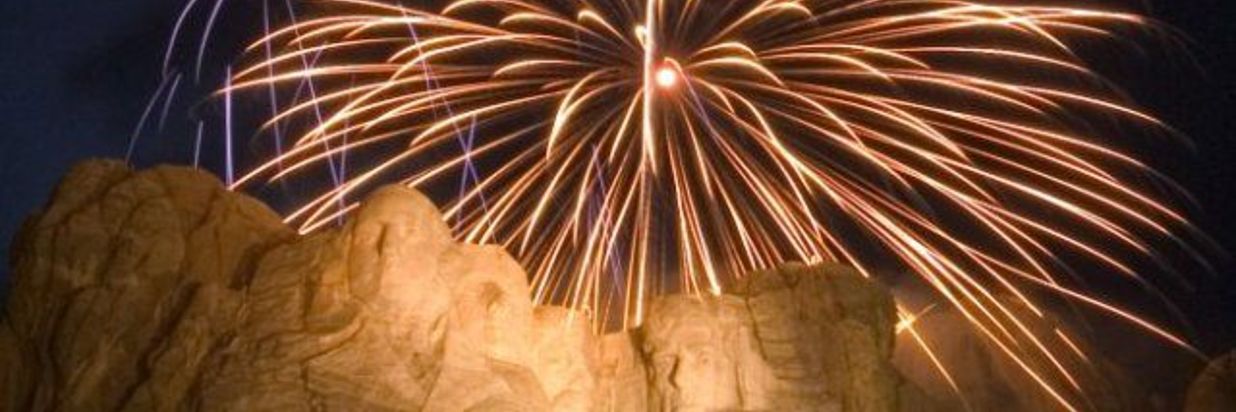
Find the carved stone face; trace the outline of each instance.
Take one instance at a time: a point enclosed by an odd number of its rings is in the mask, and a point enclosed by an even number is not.
[[[736,407],[739,402],[738,387],[734,375],[735,363],[718,344],[716,333],[703,326],[685,327],[676,335],[682,339],[681,344],[673,344],[654,350],[652,362],[654,388],[661,397],[664,410],[708,410]]]
[[[649,368],[652,404],[662,411],[703,411],[756,409],[760,407],[751,403],[763,398],[761,383],[748,380],[750,376],[763,376],[760,372],[767,369],[761,358],[751,350],[749,328],[744,327],[738,302],[723,299],[700,301],[685,297],[665,298],[653,304],[644,328],[642,350]]]

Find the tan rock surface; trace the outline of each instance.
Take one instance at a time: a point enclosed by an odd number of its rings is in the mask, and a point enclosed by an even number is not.
[[[1191,386],[1187,395],[1185,412],[1228,412],[1236,410],[1236,351],[1227,355],[1214,360],[1209,365],[1198,377]]]
[[[598,409],[602,403],[601,392],[598,388],[602,346],[590,328],[589,321],[564,308],[544,306],[535,308],[533,335],[536,360],[534,368],[554,412],[584,412]]]
[[[648,309],[649,315],[641,329],[637,332],[650,386],[648,409],[658,411],[771,410],[774,380],[771,368],[758,349],[754,323],[742,300],[732,296],[699,298],[688,296],[670,296],[656,299]]]
[[[630,333],[614,333],[600,337],[599,344],[598,395],[601,405],[600,411],[613,412],[641,412],[649,410],[649,387],[648,372],[641,352]]]
[[[6,362],[0,410],[100,410],[168,408],[187,398],[205,359],[224,336],[223,329],[239,320],[240,295],[228,291],[244,281],[264,251],[293,236],[272,212],[256,201],[227,193],[212,177],[183,169],[158,168],[136,174],[116,162],[88,162],[76,167],[57,189],[47,209],[27,222],[15,244],[13,289],[7,306],[5,334],[13,364]]]
[[[564,309],[531,305],[526,274],[501,248],[456,244],[431,201],[409,189],[387,188],[374,193],[342,228],[299,237],[262,204],[224,189],[213,177],[189,169],[164,167],[135,173],[119,163],[99,161],[82,164],[66,177],[45,210],[29,220],[16,243],[13,292],[0,328],[0,410],[201,410],[580,411],[797,410],[904,411],[905,386],[890,365],[894,315],[889,294],[844,268],[795,266],[753,275],[733,286],[733,295],[704,299],[671,295],[651,302],[646,326],[635,332],[595,336],[585,320]]]

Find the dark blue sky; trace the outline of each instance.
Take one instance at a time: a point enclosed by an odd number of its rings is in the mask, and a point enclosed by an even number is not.
[[[73,163],[83,158],[124,156],[126,138],[141,109],[143,97],[158,81],[155,54],[166,28],[166,16],[175,9],[174,2],[154,0],[27,1],[4,0],[0,2],[0,82],[0,171],[0,242],[7,251],[8,241],[25,215],[40,205],[60,175]],[[7,274],[7,256],[5,252],[3,265]]]
[[[0,0],[0,186],[0,248],[7,249],[8,241],[24,217],[40,206],[59,176],[73,163],[87,157],[123,157],[129,136],[149,96],[158,83],[162,49],[181,0]],[[1234,251],[1236,243],[1236,114],[1236,6],[1231,0],[1159,0],[1149,13],[1179,28],[1194,40],[1190,51],[1200,67],[1190,65],[1181,52],[1148,51],[1146,55],[1121,64],[1110,73],[1143,104],[1198,142],[1194,153],[1180,148],[1145,147],[1140,155],[1196,193],[1203,210],[1195,216],[1200,226]],[[1222,264],[1219,280],[1204,284],[1199,296],[1188,298],[1197,301],[1199,324],[1233,324],[1214,332],[1212,347],[1231,343],[1236,333],[1232,262]],[[184,156],[164,156],[158,145],[170,148],[184,147],[187,129],[183,121],[169,126],[162,136],[146,135],[155,149],[142,152],[141,163],[160,161],[185,162]],[[0,283],[7,276],[7,253],[0,255]]]

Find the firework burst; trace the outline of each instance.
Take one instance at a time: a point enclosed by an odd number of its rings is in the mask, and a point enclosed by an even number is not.
[[[289,180],[326,167],[337,181],[287,216],[307,232],[330,224],[354,207],[350,200],[380,184],[399,183],[422,188],[460,187],[444,208],[462,240],[505,245],[531,271],[534,299],[592,312],[597,327],[638,325],[646,299],[659,293],[721,294],[729,278],[789,261],[840,261],[873,276],[890,260],[914,273],[1065,407],[1073,410],[1078,388],[1069,361],[1030,331],[1025,316],[1045,316],[1034,296],[1054,296],[1119,317],[1184,348],[1189,346],[1175,334],[1085,293],[1065,262],[1081,259],[1144,285],[1128,256],[1156,256],[1154,238],[1173,239],[1186,251],[1193,250],[1175,234],[1191,230],[1184,216],[1137,183],[1135,177],[1154,174],[1143,163],[1105,144],[1099,123],[1167,130],[1158,120],[1134,108],[1070,49],[1077,40],[1119,38],[1126,31],[1154,29],[1138,15],[1078,8],[937,0],[463,0],[418,7],[369,0],[324,0],[314,16],[266,31],[220,94],[249,93],[285,103],[260,128],[280,143],[273,155],[235,180],[235,185]],[[914,310],[906,309],[899,330],[913,331]],[[1022,362],[1027,356],[1048,359],[1044,368]],[[350,161],[350,175],[336,164]]]

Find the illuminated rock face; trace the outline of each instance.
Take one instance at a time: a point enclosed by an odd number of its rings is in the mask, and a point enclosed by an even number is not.
[[[892,297],[883,289],[863,278],[855,271],[837,265],[812,267],[792,265],[776,270],[753,274],[730,289],[741,297],[753,320],[761,355],[771,366],[775,378],[775,410],[886,411],[904,409],[898,397],[901,381],[890,363],[896,315]]]
[[[638,333],[650,385],[650,409],[660,411],[769,410],[772,378],[771,368],[760,354],[751,318],[739,299],[730,296],[702,299],[686,296],[673,296],[657,299],[649,308],[648,318]]]
[[[115,162],[89,162],[76,167],[60,185],[45,210],[29,220],[14,243],[12,289],[0,334],[0,410],[117,410],[121,404],[135,410],[169,409],[188,399],[199,387],[213,354],[227,347],[231,336],[249,309],[239,289],[249,282],[261,256],[271,248],[295,238],[275,214],[254,200],[226,193],[213,177],[184,169],[160,168],[136,174]]]
[[[0,410],[177,410],[606,411],[750,411],[797,410],[878,411],[913,410],[927,403],[909,400],[890,364],[894,308],[887,293],[841,267],[791,267],[750,276],[730,288],[732,295],[703,299],[673,295],[649,303],[647,324],[634,332],[594,336],[585,320],[563,308],[533,307],[525,274],[516,261],[499,248],[456,244],[431,201],[413,191],[394,187],[377,191],[341,228],[299,237],[262,204],[225,190],[211,177],[188,169],[160,168],[135,173],[115,162],[89,162],[78,167],[64,180],[46,209],[30,220],[15,243],[14,285],[0,333]]]
[[[731,294],[703,300],[681,296],[660,298],[651,304],[647,321],[635,334],[640,346],[649,382],[649,410],[666,411],[801,411],[867,411],[930,410],[930,402],[915,397],[891,364],[895,310],[890,294],[845,267],[788,265],[777,270],[751,274],[728,288]]]

